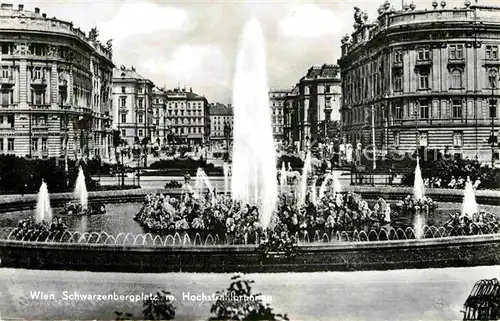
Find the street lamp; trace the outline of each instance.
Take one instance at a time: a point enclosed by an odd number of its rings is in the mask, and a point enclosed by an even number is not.
[[[385,129],[386,143],[385,141],[386,147],[386,155],[389,154],[389,115],[391,108],[389,101],[389,97],[387,94],[384,96],[385,102],[386,100],[385,109]]]
[[[375,112],[374,105],[371,105],[372,119],[372,140],[373,152],[372,156],[373,162],[373,168],[375,171],[376,167],[376,156],[375,137]]]
[[[489,78],[492,92],[491,95],[490,106],[491,128],[491,134],[489,138],[489,142],[491,145],[491,164],[493,169],[495,160],[494,153],[495,146],[497,142],[497,137],[495,136],[494,123],[494,118],[496,115],[496,108],[497,102],[494,98],[494,91],[496,88],[497,75],[497,71],[495,70],[491,70],[489,74]]]

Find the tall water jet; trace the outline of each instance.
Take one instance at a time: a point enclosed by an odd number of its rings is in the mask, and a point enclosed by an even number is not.
[[[315,205],[317,205],[318,200],[317,199],[317,189],[316,185],[317,181],[317,178],[314,178],[312,183],[311,190],[311,202]]]
[[[425,188],[423,180],[419,163],[419,157],[417,156],[414,181],[414,189],[413,187],[414,199],[415,201],[419,201],[423,199],[425,192]],[[424,209],[419,209],[415,211],[413,222],[415,236],[417,239],[424,237],[425,216]]]
[[[413,187],[414,199],[417,201],[422,199],[425,193],[425,188],[423,180],[419,163],[419,158],[417,155],[417,159],[414,178],[414,189]]]
[[[319,194],[319,198],[321,199],[323,198],[326,191],[326,188],[330,180],[332,180],[332,175],[333,174],[330,173],[326,174],[324,179],[320,187]]]
[[[84,210],[88,208],[88,194],[85,181],[85,176],[83,172],[83,170],[81,166],[79,166],[79,170],[77,179],[75,185],[74,194],[75,198],[79,201],[82,208],[82,210]]]
[[[211,201],[213,205],[215,201],[215,199],[214,190],[212,186],[208,177],[202,168],[198,168],[196,175],[195,185],[196,189],[196,194],[199,198],[203,197],[203,190],[205,186],[206,186],[208,190],[211,197]]]
[[[229,190],[229,163],[225,161],[223,163],[224,185],[224,196],[227,195],[227,194]]]
[[[282,166],[280,173],[280,187],[281,193],[284,193],[286,184],[287,184],[287,171],[285,165],[285,161],[284,163],[283,161]]]
[[[470,218],[474,215],[472,214],[478,213],[478,206],[476,202],[474,188],[469,176],[467,179],[465,187],[463,200],[462,207],[462,213]]]
[[[311,153],[312,152],[308,151],[305,158],[304,163],[300,185],[299,204],[304,204],[306,198],[307,190],[307,181],[309,172],[311,169]]]
[[[265,53],[263,34],[260,24],[257,20],[251,20],[245,25],[240,41],[239,52],[237,58],[233,90],[234,120],[232,177],[231,182],[231,191],[233,199],[249,204],[261,205],[260,220],[263,228],[267,228],[276,205],[278,192],[277,187],[276,151],[274,147],[268,96]]]
[[[44,221],[51,224],[52,218],[52,212],[47,184],[42,180],[42,182],[38,194],[37,199],[37,203],[35,213],[35,220],[38,224]]]

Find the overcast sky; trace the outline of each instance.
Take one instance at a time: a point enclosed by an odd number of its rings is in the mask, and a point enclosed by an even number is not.
[[[114,38],[114,49],[113,60],[116,65],[134,66],[141,75],[150,79],[158,86],[174,87],[178,85],[192,87],[195,92],[205,95],[210,102],[231,102],[233,71],[239,36],[244,23],[254,17],[260,20],[264,30],[267,54],[268,82],[271,87],[290,88],[303,76],[312,64],[336,63],[340,53],[340,38],[353,30],[353,5],[369,12],[370,20],[376,17],[377,8],[384,1],[372,0],[358,1],[348,0],[326,1],[182,1],[127,1],[114,0],[92,1],[22,1],[28,11],[37,6],[48,16],[72,22],[86,32],[97,25],[102,43]],[[417,8],[431,8],[432,0],[416,0]],[[448,7],[463,6],[463,1],[448,0]],[[499,0],[479,0],[480,3],[491,4]],[[392,1],[397,10],[401,7],[401,1]]]

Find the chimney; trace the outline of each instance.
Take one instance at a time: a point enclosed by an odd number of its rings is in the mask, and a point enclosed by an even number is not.
[[[18,6],[18,10],[21,11],[25,10],[24,9],[24,5],[23,4],[19,4]]]
[[[40,14],[40,9],[36,7],[34,9],[36,14]]]
[[[46,13],[43,13],[42,16],[44,18],[46,18]]]

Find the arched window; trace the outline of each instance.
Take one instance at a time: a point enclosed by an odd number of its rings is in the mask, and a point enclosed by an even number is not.
[[[454,69],[452,72],[452,88],[457,89],[463,88],[462,87],[462,71],[459,69]]]

